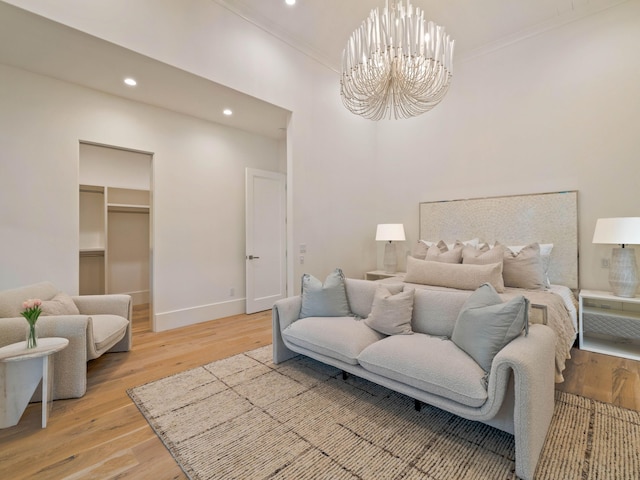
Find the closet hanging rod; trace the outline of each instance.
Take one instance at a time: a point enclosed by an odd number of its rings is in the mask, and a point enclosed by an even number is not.
[[[92,193],[103,194],[104,196],[104,191],[90,189],[86,189],[80,188],[79,191],[83,193]]]

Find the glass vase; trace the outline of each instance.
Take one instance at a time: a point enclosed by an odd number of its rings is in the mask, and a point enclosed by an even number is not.
[[[38,338],[37,333],[36,324],[35,322],[31,323],[29,321],[27,325],[26,336],[26,348],[28,349],[37,348],[37,342]]]

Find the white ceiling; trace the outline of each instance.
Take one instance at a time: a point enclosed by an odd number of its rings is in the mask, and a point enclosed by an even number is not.
[[[431,20],[444,27],[456,42],[454,60],[469,56],[480,50],[493,48],[620,3],[627,0],[410,0],[413,6],[424,10],[426,19]],[[363,21],[373,8],[384,8],[385,0],[297,0],[296,6],[287,6],[283,0],[212,0],[225,6],[338,71],[340,67],[342,51],[350,35]]]
[[[0,62],[123,97],[249,131],[273,138],[283,138],[288,112],[275,106],[49,20],[0,1]],[[425,10],[426,17],[445,27],[456,42],[454,62],[503,45],[628,0],[413,0],[412,4]],[[211,0],[225,7],[338,72],[342,50],[350,34],[365,18],[371,9],[385,5],[383,0],[297,0],[295,7],[287,6],[283,0]],[[122,84],[123,75],[134,70],[140,87],[133,89]],[[227,106],[234,110],[233,117],[225,117],[221,112]]]

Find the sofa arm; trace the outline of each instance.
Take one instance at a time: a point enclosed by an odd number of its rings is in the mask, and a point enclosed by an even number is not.
[[[282,362],[298,354],[288,349],[283,341],[281,332],[299,318],[302,303],[300,295],[279,300],[273,305],[272,312],[273,362],[277,364]]]
[[[105,295],[91,295],[73,296],[72,299],[78,308],[81,314],[87,315],[108,314],[122,316],[131,322],[132,316],[132,300],[131,296],[122,294],[109,294]]]
[[[523,335],[515,339],[502,349],[495,357],[492,366],[491,376],[495,376],[500,369],[512,369],[514,377],[514,410],[513,414],[516,460],[516,474],[523,479],[533,479],[537,463],[542,450],[553,414],[555,401],[554,391],[555,385],[555,350],[556,336],[552,329],[543,325],[531,325],[527,336]]]
[[[61,337],[69,339],[69,346],[54,354],[54,372],[53,399],[78,398],[83,396],[86,391],[87,347],[87,326],[89,322],[89,317],[85,315],[63,315],[59,316],[41,316],[37,322],[36,326],[39,337]],[[27,322],[22,316],[13,318],[4,318],[0,320],[0,347],[25,340]],[[34,396],[34,400],[40,400],[41,396],[40,388]]]

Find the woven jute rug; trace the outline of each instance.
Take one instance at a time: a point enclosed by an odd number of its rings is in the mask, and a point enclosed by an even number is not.
[[[514,479],[514,442],[512,436],[481,423],[469,421],[427,405],[417,412],[412,399],[353,376],[343,381],[340,371],[302,356],[278,365],[272,363],[271,345],[218,361],[131,389],[127,392],[190,479],[402,479],[459,480]],[[557,391],[554,417],[536,473],[536,479],[635,480],[640,479],[640,413]]]

